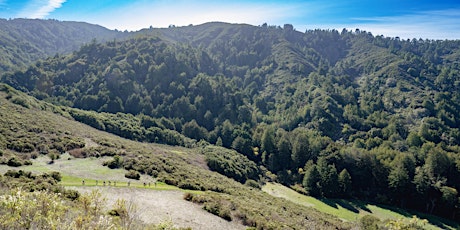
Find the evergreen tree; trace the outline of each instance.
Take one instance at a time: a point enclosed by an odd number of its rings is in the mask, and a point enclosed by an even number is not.
[[[307,169],[304,176],[303,183],[302,183],[306,192],[311,196],[317,197],[321,195],[320,186],[319,188],[319,183],[321,179],[318,171],[315,164]]]
[[[407,196],[410,191],[411,182],[408,171],[403,167],[402,166],[398,166],[391,169],[391,170],[388,177],[388,186],[392,191],[394,195],[392,196],[394,197],[401,202],[400,205],[402,208],[404,205],[405,197]]]
[[[320,177],[319,186],[321,190],[321,192],[323,196],[332,198],[337,196],[339,191],[338,184],[339,186],[338,179],[338,174],[335,165],[329,165],[325,157],[319,157],[317,163],[317,169]]]
[[[279,139],[276,146],[277,150],[276,158],[275,160],[277,165],[275,171],[280,170],[288,169],[290,167],[291,163],[291,145],[287,137],[287,134],[283,134]]]
[[[292,153],[291,157],[293,165],[293,168],[300,168],[304,166],[306,162],[310,159],[310,155],[309,142],[307,134],[304,132],[299,132],[295,137],[294,142],[292,148]]]
[[[263,154],[263,155],[262,159],[264,164],[268,166],[270,170],[274,170],[277,166],[274,164],[275,158],[276,150],[275,146],[274,131],[272,127],[267,127],[264,131],[262,136],[261,143],[261,150]],[[270,165],[270,161],[272,162]]]
[[[338,182],[340,190],[341,196],[344,197],[349,197],[351,196],[352,188],[352,180],[351,176],[347,170],[348,169],[344,169],[339,173],[338,178]]]

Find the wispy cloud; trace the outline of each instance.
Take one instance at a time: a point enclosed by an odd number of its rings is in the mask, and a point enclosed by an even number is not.
[[[29,2],[19,14],[18,17],[27,18],[37,18],[41,19],[46,17],[47,16],[52,12],[62,6],[62,4],[66,2],[66,0],[33,0]]]
[[[460,39],[460,9],[448,9],[444,10],[429,11],[417,12],[412,14],[389,17],[361,18],[355,19],[356,23],[352,26],[354,27],[369,31],[375,34],[381,34],[387,36],[398,36],[402,38],[410,38],[447,39]]]

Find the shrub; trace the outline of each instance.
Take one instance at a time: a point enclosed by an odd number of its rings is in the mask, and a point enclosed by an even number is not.
[[[260,189],[261,189],[261,187],[259,183],[257,181],[249,179],[249,180],[246,181],[245,184],[246,185],[253,188]]]
[[[140,179],[140,175],[139,172],[133,170],[129,170],[125,175],[126,178],[138,180]]]
[[[37,153],[33,153],[29,156],[33,159],[37,159],[38,158],[38,154]]]
[[[242,183],[244,183],[248,179],[257,179],[259,174],[259,169],[256,164],[245,156],[235,151],[229,150],[224,148],[212,146],[208,146],[203,149],[204,154],[205,154],[208,167],[212,170],[220,173],[226,176],[234,179]]]
[[[50,176],[58,182],[62,180],[62,176],[59,172],[53,171],[55,172],[52,172],[51,171]]]
[[[25,108],[29,108],[30,107],[29,104],[25,98],[17,96],[13,96],[15,97],[12,97],[11,102],[15,104],[19,105]]]
[[[380,221],[378,218],[371,215],[365,215],[359,221],[362,228],[362,229],[377,230],[379,229],[378,224]]]
[[[187,180],[180,181],[177,186],[182,189],[195,190],[204,190],[204,188],[195,182],[187,179]]]
[[[178,184],[177,180],[174,178],[167,176],[169,177],[164,178],[164,182],[169,185],[177,186]]]
[[[48,155],[51,161],[50,160],[49,164],[53,164],[55,160],[59,159],[60,157],[61,156],[57,153],[55,152],[51,152],[49,153],[48,154]]]
[[[203,208],[203,209],[226,220],[230,221],[232,220],[231,213],[229,209],[219,202],[208,202],[207,204],[206,202]]]
[[[87,157],[87,153],[84,149],[80,148],[76,148],[78,149],[73,149],[69,151],[69,154],[74,157],[77,158],[85,158]]]
[[[76,200],[80,197],[80,193],[78,191],[74,190],[64,190],[64,193],[63,193],[65,197],[71,200]]]
[[[194,196],[194,194],[190,193],[186,192],[188,193],[185,193],[183,197],[185,199],[183,200],[191,201],[192,201],[192,200]]]
[[[21,177],[22,176],[26,178],[35,178],[33,177],[31,172],[27,172],[22,170],[17,171],[15,170],[8,170],[4,175],[8,177],[17,178]]]
[[[196,204],[202,204],[208,201],[207,197],[203,195],[199,195],[191,193],[188,193],[184,194],[184,199],[188,201],[190,201]]]
[[[12,142],[7,144],[7,148],[18,152],[25,153],[29,153],[35,150],[34,145],[30,144],[32,143],[18,141],[14,141]]]
[[[14,157],[13,157],[9,159],[7,163],[7,165],[13,167],[17,167],[22,166],[22,162],[18,159]]]

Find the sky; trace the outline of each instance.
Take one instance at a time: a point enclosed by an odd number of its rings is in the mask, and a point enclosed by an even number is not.
[[[182,0],[36,0],[0,0],[0,18],[10,19],[21,18],[56,19],[62,21],[82,21],[103,26],[110,29],[134,31],[149,27],[160,28],[172,25],[179,26],[196,25],[213,21],[259,25],[265,24],[280,26],[287,24],[292,24],[296,30],[303,32],[310,29],[336,29],[340,31],[344,28],[351,30],[359,29],[377,35],[383,35],[387,37],[399,37],[405,39],[419,38],[426,39],[460,39],[460,0],[356,0],[256,0],[252,1],[232,0],[204,0],[200,1]]]

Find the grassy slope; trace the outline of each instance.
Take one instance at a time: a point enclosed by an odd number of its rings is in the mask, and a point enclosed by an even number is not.
[[[209,170],[204,162],[204,156],[196,149],[191,149],[130,141],[92,128],[72,120],[64,108],[59,108],[24,95],[4,85],[0,85],[0,119],[4,122],[0,123],[0,140],[1,162],[6,163],[12,156],[25,161],[35,154],[38,158],[30,161],[34,164],[20,168],[37,172],[54,171],[61,171],[63,175],[63,185],[81,186],[83,178],[87,186],[95,185],[95,180],[107,180],[116,181],[121,185],[127,182],[122,169],[114,170],[101,166],[102,162],[110,158],[104,158],[68,159],[69,155],[61,154],[59,159],[53,164],[48,164],[49,158],[38,153],[37,146],[44,145],[49,148],[49,152],[57,152],[52,146],[60,139],[66,139],[64,143],[71,142],[84,143],[83,150],[100,146],[104,150],[115,152],[125,159],[135,159],[139,163],[150,165],[155,164],[165,164],[170,172],[162,171],[157,175],[160,179],[168,178],[182,182],[196,183],[204,188],[216,191],[222,190],[224,193],[208,191],[197,195],[203,196],[209,205],[223,205],[231,210],[232,219],[238,222],[245,219],[249,224],[264,228],[297,228],[306,224],[315,228],[328,229],[350,229],[351,225],[340,221],[332,216],[274,197],[255,189],[250,188]],[[8,149],[10,142],[27,143],[36,147],[34,151],[21,153]],[[132,182],[132,186],[143,187],[143,181],[155,179],[145,176],[138,182]],[[158,182],[157,189],[177,189]],[[10,168],[2,165],[2,172]]]
[[[313,197],[304,195],[282,185],[274,183],[267,183],[262,190],[274,196],[283,198],[298,204],[314,208],[324,213],[330,214],[347,221],[355,221],[366,215],[372,215],[383,221],[390,219],[396,220],[399,219],[403,219],[406,223],[411,219],[413,215],[417,215],[418,218],[426,219],[430,222],[424,227],[427,229],[455,229],[459,227],[459,225],[454,223],[431,216],[420,214],[411,214],[406,211],[383,206],[356,201],[340,200],[334,200],[330,199],[320,200]]]

